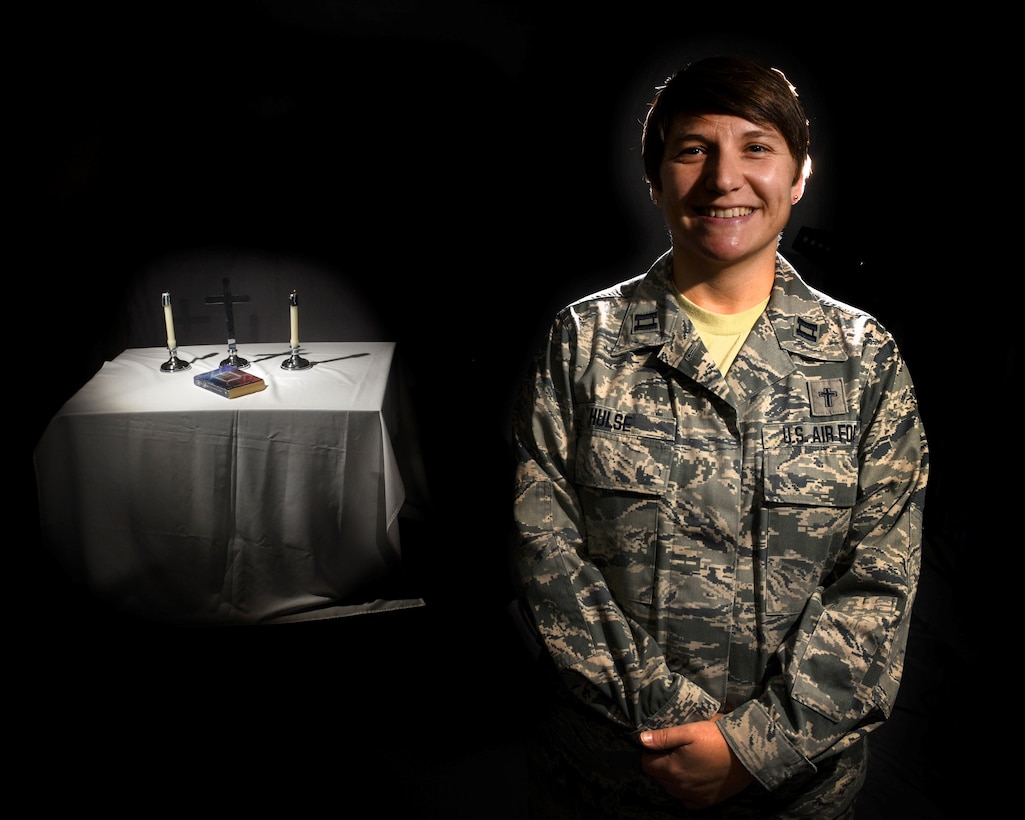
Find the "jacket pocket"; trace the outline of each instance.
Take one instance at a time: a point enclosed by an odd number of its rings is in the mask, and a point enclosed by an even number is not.
[[[796,613],[801,611],[816,588],[831,571],[845,543],[858,490],[858,458],[854,436],[837,434],[837,429],[852,426],[843,424],[809,425],[792,424],[766,425],[763,429],[763,448],[761,537],[765,556],[765,610],[770,613]]]
[[[672,456],[672,442],[654,438],[590,431],[579,437],[576,459],[576,477],[586,529],[586,542],[590,559],[602,573],[614,597],[622,601],[634,601],[650,606],[653,597],[660,502],[666,491]]]

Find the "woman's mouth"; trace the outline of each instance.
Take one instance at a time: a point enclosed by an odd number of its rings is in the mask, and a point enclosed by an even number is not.
[[[731,218],[749,215],[755,211],[753,207],[743,207],[724,208],[702,207],[695,208],[695,211],[702,216],[718,218]]]

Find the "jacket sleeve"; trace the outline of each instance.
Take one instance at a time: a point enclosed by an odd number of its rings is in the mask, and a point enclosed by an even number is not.
[[[840,562],[809,599],[791,636],[776,650],[762,695],[737,707],[717,724],[738,758],[770,790],[798,772],[812,769],[816,762],[843,751],[889,716],[899,685],[921,561],[922,519],[928,468],[928,448],[911,379],[891,337],[863,354],[866,384],[860,415],[862,433],[858,448],[857,494]]]
[[[557,320],[513,410],[513,435],[517,461],[514,516],[517,529],[512,566],[519,593],[528,606],[547,650],[571,692],[605,717],[631,733],[712,717],[720,706],[717,700],[681,675],[670,670],[659,645],[618,607],[600,570],[588,559],[587,534],[574,483],[575,436],[572,379],[577,350],[571,312]]]

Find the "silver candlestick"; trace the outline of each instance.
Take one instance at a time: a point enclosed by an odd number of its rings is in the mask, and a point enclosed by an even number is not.
[[[308,360],[298,355],[300,347],[296,346],[291,348],[291,356],[287,359],[283,361],[281,365],[282,369],[291,370],[300,370],[312,367],[312,363]]]
[[[169,359],[160,365],[161,372],[174,372],[188,370],[192,367],[190,364],[179,359],[177,355],[177,347],[173,348],[168,348],[169,352]]]
[[[299,356],[298,307],[298,300],[297,291],[293,289],[288,298],[290,318],[290,344],[291,356],[282,362],[281,367],[287,370],[297,370],[306,369],[312,366],[309,361]]]
[[[161,293],[161,302],[164,315],[167,338],[167,346],[170,358],[159,367],[162,372],[174,372],[190,369],[191,365],[180,360],[177,356],[177,343],[175,334],[171,301],[171,295],[168,290]]]

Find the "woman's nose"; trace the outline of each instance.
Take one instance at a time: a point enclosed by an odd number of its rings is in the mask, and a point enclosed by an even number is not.
[[[743,178],[739,160],[724,153],[717,153],[709,156],[705,166],[706,186],[711,190],[723,193],[733,190],[741,186]]]

